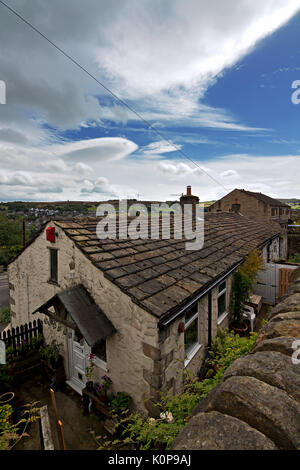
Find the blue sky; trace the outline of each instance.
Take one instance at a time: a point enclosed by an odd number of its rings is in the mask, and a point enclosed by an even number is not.
[[[143,199],[170,199],[184,191],[188,183],[202,200],[215,199],[236,187],[263,192],[275,197],[300,197],[298,177],[300,168],[299,106],[291,102],[293,80],[300,80],[300,0],[254,0],[201,2],[192,0],[186,2],[149,0],[127,2],[120,0],[114,2],[89,0],[89,8],[84,9],[80,1],[28,2],[26,6],[19,0],[9,3],[52,40],[63,48],[153,125],[161,135],[157,135],[74,65],[7,11],[0,7],[0,79],[5,81],[7,89],[7,103],[0,106],[0,200],[102,200],[119,197],[139,197]],[[174,149],[174,144],[196,162],[197,166]]]

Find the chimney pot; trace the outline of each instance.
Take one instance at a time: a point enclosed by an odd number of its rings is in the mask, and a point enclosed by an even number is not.
[[[191,196],[192,192],[191,194],[191,186],[189,186],[191,185],[187,186],[187,191],[186,195],[189,196]]]

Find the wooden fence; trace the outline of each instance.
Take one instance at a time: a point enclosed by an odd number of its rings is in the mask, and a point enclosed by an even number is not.
[[[0,333],[0,340],[4,341],[6,348],[11,347],[14,353],[20,347],[25,344],[31,349],[33,338],[37,338],[39,335],[43,335],[43,326],[42,321],[39,319],[24,325],[1,332]]]

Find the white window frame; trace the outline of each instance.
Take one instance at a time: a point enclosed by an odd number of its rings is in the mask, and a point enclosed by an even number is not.
[[[106,372],[108,372],[107,363],[108,362],[106,362],[101,359],[96,355],[95,356],[93,360],[93,363],[98,367],[105,371]]]
[[[95,356],[92,361],[96,366],[106,372],[108,372],[107,363],[107,361],[105,361],[99,357],[94,353],[93,353]],[[86,353],[88,359],[91,353],[92,353],[92,349],[84,339],[86,350],[87,351]]]
[[[199,339],[199,302],[197,302],[197,312],[186,322],[184,319],[185,327],[185,331],[196,319],[198,320],[197,325],[197,341],[194,346],[190,351],[187,355],[185,351],[185,356],[184,367],[186,367],[191,360],[200,349],[202,347],[202,343],[201,345]],[[185,340],[184,342],[184,348],[185,346]]]
[[[222,323],[223,321],[227,316],[229,312],[228,313],[227,296],[227,279],[224,280],[218,284],[217,289],[218,289],[217,302],[217,307],[218,305],[218,301],[221,296],[225,293],[225,310],[220,316],[218,315],[217,323],[218,325]],[[219,293],[219,288],[224,282],[225,284],[225,288],[220,292]],[[219,313],[218,311],[217,314]]]

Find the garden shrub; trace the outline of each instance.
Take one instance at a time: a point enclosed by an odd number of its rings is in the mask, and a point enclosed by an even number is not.
[[[11,405],[3,404],[5,405],[0,405],[0,450],[11,450],[19,440],[23,437],[28,436],[27,429],[30,423],[35,422],[38,418],[37,414],[39,410],[36,406],[37,402],[24,406],[24,417],[16,423],[14,424],[12,420],[13,409]]]
[[[9,323],[11,319],[10,307],[5,307],[0,313],[0,322],[7,323]]]
[[[208,364],[211,368],[204,380],[200,381],[195,377],[189,380],[186,384],[183,392],[174,396],[167,395],[162,397],[157,405],[162,411],[159,419],[147,418],[138,413],[133,414],[121,420],[119,424],[122,430],[123,441],[118,441],[121,443],[134,444],[135,448],[143,450],[159,448],[170,449],[172,443],[174,439],[187,422],[193,410],[200,402],[204,398],[219,384],[226,370],[234,360],[249,353],[250,352],[257,337],[257,333],[251,333],[250,338],[240,337],[227,330],[223,331],[219,329],[212,343]]]

